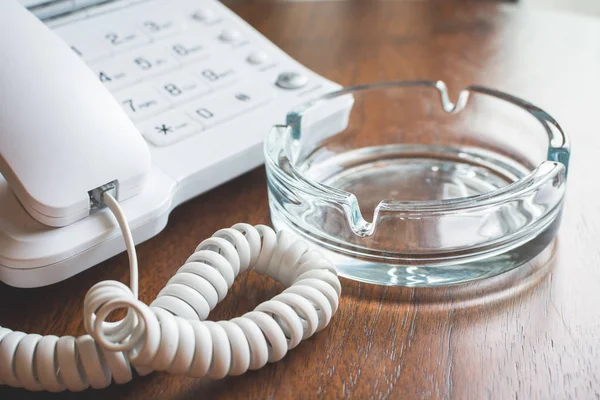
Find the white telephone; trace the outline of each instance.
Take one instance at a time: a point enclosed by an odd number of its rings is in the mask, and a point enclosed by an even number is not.
[[[0,34],[1,143],[3,155],[0,192],[0,281],[16,287],[37,287],[61,281],[125,250],[119,229],[106,222],[107,210],[97,210],[89,205],[88,192],[114,181],[118,183],[118,198],[126,213],[137,244],[153,237],[165,227],[170,211],[181,203],[263,163],[262,141],[273,125],[285,122],[285,113],[296,105],[340,88],[294,61],[223,5],[215,0],[127,0],[74,2],[26,0],[36,14],[47,17],[44,24],[14,4],[14,0],[2,3]],[[66,5],[100,3],[98,6],[67,10]],[[26,140],[20,129],[29,131],[32,136]],[[17,183],[14,174],[23,175]],[[64,226],[56,230],[47,226]]]
[[[283,357],[289,349],[326,326],[335,311],[341,288],[334,265],[304,243],[264,226],[241,224],[220,231],[202,243],[149,307],[137,299],[137,262],[134,243],[149,239],[165,226],[169,211],[180,203],[261,163],[261,140],[271,125],[282,121],[286,110],[306,99],[336,89],[336,85],[307,70],[282,52],[221,4],[212,0],[83,1],[87,8],[65,8],[79,2],[26,1],[37,15],[46,17],[45,24],[15,0],[0,1],[0,243],[0,280],[13,286],[34,287],[61,281],[127,248],[130,257],[131,287],[112,281],[97,283],[85,298],[84,321],[88,334],[77,338],[27,334],[0,327],[0,383],[35,390],[79,390],[130,381],[134,367],[140,375],[156,369],[173,373],[218,378],[242,373]],[[218,322],[201,322],[224,296],[238,274],[252,268],[273,277],[288,289],[241,318]],[[112,324],[103,320],[116,308],[129,309],[124,320]]]

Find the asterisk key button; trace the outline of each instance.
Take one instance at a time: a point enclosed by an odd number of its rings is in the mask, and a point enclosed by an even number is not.
[[[182,139],[202,130],[202,126],[183,113],[178,110],[171,110],[142,122],[136,125],[146,140],[157,146],[166,146]]]

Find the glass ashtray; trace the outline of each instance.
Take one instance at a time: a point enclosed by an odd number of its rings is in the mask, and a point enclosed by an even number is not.
[[[444,82],[413,81],[378,83],[347,88],[321,97],[290,111],[285,126],[274,126],[264,144],[271,215],[275,229],[286,229],[317,247],[337,265],[340,276],[376,284],[428,287],[454,284],[490,277],[512,269],[534,258],[553,240],[559,225],[565,191],[570,150],[568,138],[550,115],[530,103],[505,93],[479,86],[470,86],[461,91],[456,103],[451,102]]]

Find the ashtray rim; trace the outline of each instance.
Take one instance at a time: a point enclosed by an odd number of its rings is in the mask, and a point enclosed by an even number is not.
[[[319,105],[326,101],[355,92],[382,88],[405,87],[427,87],[436,89],[439,93],[442,106],[446,113],[453,114],[461,112],[466,106],[472,93],[477,93],[497,98],[508,102],[526,111],[542,125],[549,138],[548,154],[547,159],[527,174],[505,186],[487,192],[469,196],[431,201],[421,200],[410,201],[382,200],[379,204],[378,209],[389,211],[418,213],[425,212],[456,212],[466,208],[483,207],[501,202],[531,188],[531,184],[541,177],[552,173],[561,163],[565,170],[565,177],[567,176],[570,156],[570,139],[555,119],[542,109],[525,100],[497,90],[478,85],[470,85],[461,90],[455,104],[450,99],[446,84],[442,81],[426,81],[398,81],[378,82],[351,86],[320,96],[293,109],[288,113],[286,125],[277,125],[270,132],[264,146],[265,160],[271,172],[287,174],[280,169],[270,150],[274,130],[283,129],[293,137],[300,137],[299,124],[296,124],[297,116],[311,108]],[[356,201],[353,194],[327,185],[309,178],[290,163],[294,176],[302,186],[318,189],[312,196],[319,196],[319,192],[330,200],[332,195],[342,201]],[[514,161],[509,156],[507,160]]]

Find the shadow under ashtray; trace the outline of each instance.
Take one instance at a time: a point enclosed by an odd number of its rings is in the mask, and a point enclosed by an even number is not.
[[[467,283],[441,287],[380,287],[385,293],[382,300],[386,302],[416,304],[420,307],[441,307],[466,308],[479,306],[483,304],[490,304],[501,303],[522,294],[535,287],[547,277],[554,268],[559,239],[555,238],[536,256],[529,261],[511,270],[492,277]],[[344,296],[359,297],[368,297],[368,290],[365,290],[365,284],[344,279]]]

